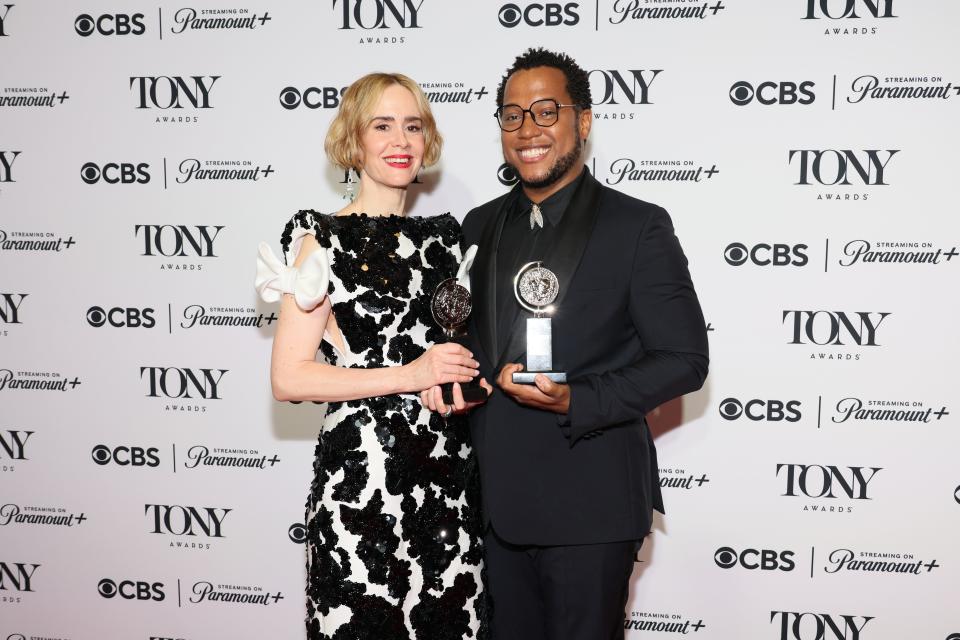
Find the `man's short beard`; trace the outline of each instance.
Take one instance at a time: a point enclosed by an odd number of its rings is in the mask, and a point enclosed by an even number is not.
[[[541,189],[549,186],[555,183],[565,176],[568,171],[579,162],[581,155],[581,145],[578,143],[570,152],[559,158],[547,174],[542,178],[528,181],[523,179],[522,174],[518,171],[516,171],[524,187],[535,189]]]
[[[519,178],[522,186],[533,189],[542,189],[551,185],[558,181],[575,165],[579,163],[583,148],[583,144],[579,136],[579,130],[574,122],[574,126],[576,137],[576,143],[571,151],[559,158],[544,177],[539,179],[528,181],[523,178],[521,173],[516,167],[512,167]]]

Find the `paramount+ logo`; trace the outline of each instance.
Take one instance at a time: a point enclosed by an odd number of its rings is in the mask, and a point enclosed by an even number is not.
[[[280,91],[279,100],[282,107],[288,110],[292,110],[302,106],[311,109],[330,109],[337,108],[347,87],[338,88],[334,87],[309,87],[302,91],[295,87],[289,86]]]
[[[578,24],[580,20],[578,12],[579,4],[575,2],[559,3],[535,3],[522,4],[509,3],[499,7],[498,18],[501,25],[507,28],[514,28],[521,24],[532,27],[543,27],[572,26]]]
[[[148,171],[150,165],[146,163],[106,163],[101,165],[93,162],[87,162],[81,167],[80,176],[84,183],[91,185],[96,184],[101,181],[108,184],[146,184],[150,182],[151,177]]]
[[[83,37],[88,37],[94,34],[110,36],[141,35],[145,33],[146,27],[143,21],[144,17],[143,13],[127,14],[104,14],[95,17],[89,14],[81,14],[75,19],[74,28],[77,34]]]
[[[735,398],[730,397],[725,399],[720,403],[719,412],[722,418],[731,421],[737,420],[742,417],[755,422],[763,421],[770,422],[778,422],[783,421],[793,423],[798,422],[802,417],[800,401],[794,400],[789,401],[753,399],[743,402]]]
[[[190,29],[195,31],[223,29],[250,30],[260,27],[264,27],[268,21],[273,20],[266,11],[262,16],[246,11],[240,16],[224,18],[217,18],[199,17],[196,9],[189,7],[185,7],[176,11],[173,17],[174,25],[169,31],[174,34],[181,34]],[[205,11],[201,10],[203,15]]]
[[[741,266],[748,263],[761,267],[772,266],[790,266],[801,267],[807,265],[809,261],[807,253],[808,245],[804,244],[768,243],[758,243],[751,246],[740,242],[734,242],[726,246],[723,254],[725,261],[732,266]]]
[[[869,616],[839,615],[831,614],[803,612],[771,611],[769,622],[780,629],[779,640],[863,640],[866,636],[862,635],[863,629],[875,617]]]
[[[765,81],[754,85],[747,81],[738,81],[732,85],[729,91],[730,100],[736,105],[745,106],[755,101],[763,105],[809,105],[815,101],[815,95],[813,89],[816,84],[812,81],[805,81],[798,83],[790,81]]]
[[[739,552],[730,547],[721,547],[715,553],[714,560],[717,566],[723,569],[728,569],[739,567],[750,570],[772,571],[777,570],[788,572],[795,569],[794,552],[789,550],[780,552],[773,550],[764,549],[760,550],[749,548]]]
[[[104,599],[112,599],[116,597],[124,600],[153,601],[159,602],[165,600],[164,586],[163,582],[149,582],[141,580],[122,580],[118,581],[107,578],[99,580],[98,587],[98,592]]]

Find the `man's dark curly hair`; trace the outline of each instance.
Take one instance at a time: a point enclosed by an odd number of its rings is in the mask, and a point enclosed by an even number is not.
[[[566,88],[574,104],[580,109],[591,109],[592,104],[590,86],[587,72],[583,69],[567,54],[550,51],[541,47],[529,49],[515,59],[512,67],[507,70],[498,87],[496,97],[498,107],[503,106],[504,91],[507,81],[515,72],[540,67],[551,67],[562,71],[566,79]]]

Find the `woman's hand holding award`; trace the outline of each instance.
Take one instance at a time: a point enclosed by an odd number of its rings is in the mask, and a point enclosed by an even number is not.
[[[468,286],[469,282],[468,273],[476,251],[476,245],[472,245],[464,255],[457,277],[445,280],[439,284],[433,295],[431,302],[431,311],[436,322],[443,329],[448,341],[462,342],[464,335],[463,331],[472,309],[472,297]],[[487,391],[481,386],[479,376],[468,383],[460,383],[464,402],[481,402],[487,399]],[[441,385],[443,403],[453,404],[453,383],[446,383]]]

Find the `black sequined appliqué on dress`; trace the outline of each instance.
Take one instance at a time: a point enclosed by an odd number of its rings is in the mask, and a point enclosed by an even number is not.
[[[423,408],[417,396],[404,394],[328,404],[316,450],[313,480],[306,506],[307,546],[307,637],[311,640],[456,640],[487,637],[478,475],[465,420],[455,416],[445,421]],[[408,364],[443,337],[430,312],[430,297],[440,282],[455,275],[461,258],[459,223],[448,214],[432,218],[336,216],[301,210],[288,223],[281,238],[287,265],[292,265],[305,234],[314,235],[328,258],[331,273],[328,293],[345,345],[343,352],[325,339],[320,352],[328,364],[347,367],[378,367]]]

